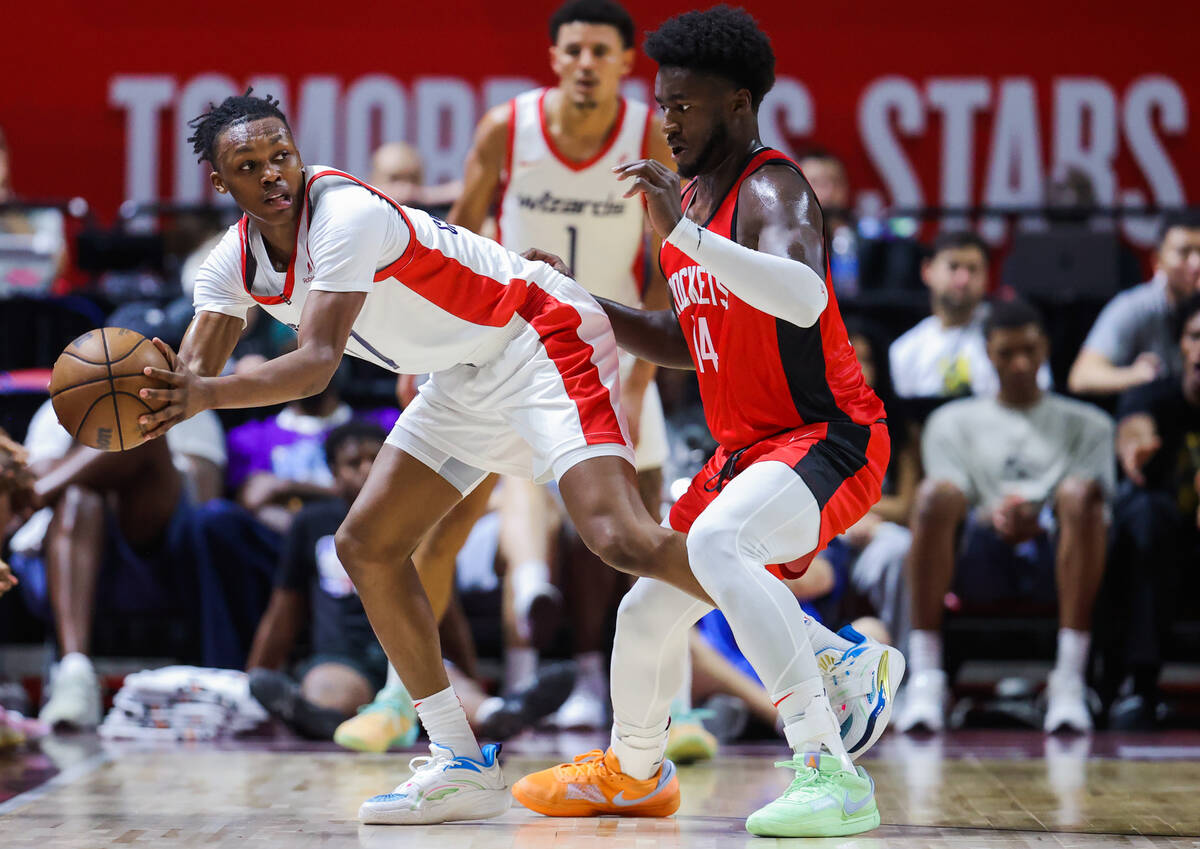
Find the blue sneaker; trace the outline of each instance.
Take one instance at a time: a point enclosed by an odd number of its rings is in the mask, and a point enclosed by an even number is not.
[[[837,633],[855,645],[843,652],[828,648],[818,653],[817,658],[829,699],[841,728],[841,737],[848,753],[855,760],[872,747],[886,728],[892,713],[895,693],[905,673],[905,659],[899,650],[867,638],[847,625]]]
[[[359,819],[364,824],[384,824],[413,825],[494,818],[509,810],[512,798],[509,788],[504,780],[498,760],[501,745],[489,744],[482,747],[482,760],[458,757],[448,747],[430,744],[430,756],[413,758],[410,762],[411,777],[392,792],[372,797],[364,802],[359,811]]]

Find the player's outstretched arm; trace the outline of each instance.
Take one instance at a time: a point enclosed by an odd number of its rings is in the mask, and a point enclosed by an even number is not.
[[[608,316],[619,345],[643,360],[663,367],[692,370],[695,366],[677,319],[672,310],[644,310],[626,306],[604,298],[596,298]]]
[[[477,126],[474,141],[465,161],[462,193],[453,205],[447,217],[448,223],[464,227],[478,233],[485,221],[500,184],[508,153],[508,125],[511,109],[509,105],[503,104],[488,111]]]
[[[633,180],[626,196],[641,192],[646,197],[649,216],[656,231],[713,275],[743,301],[757,309],[805,328],[817,321],[829,300],[824,278],[824,243],[822,215],[810,187],[801,175],[790,168],[769,164],[743,182],[739,195],[738,233],[736,242],[705,229],[684,216],[679,206],[679,176],[651,159],[614,168],[621,180]]]
[[[141,394],[146,400],[167,403],[160,411],[142,416],[140,422],[148,437],[160,437],[173,425],[205,409],[245,408],[280,404],[317,394],[327,386],[341,360],[352,326],[366,298],[365,292],[332,292],[313,290],[307,297],[301,319],[297,349],[239,374],[222,377],[207,377],[199,375],[164,343],[156,339],[155,343],[167,358],[171,371],[147,368],[146,375],[168,383],[168,389],[142,389]]]
[[[198,313],[192,321],[180,346],[179,357],[198,375],[208,377],[219,375],[233,352],[240,338],[245,323],[238,317],[205,310]]]

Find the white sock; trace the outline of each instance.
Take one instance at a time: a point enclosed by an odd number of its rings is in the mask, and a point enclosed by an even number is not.
[[[1056,671],[1083,679],[1085,675],[1087,658],[1090,646],[1090,632],[1066,628],[1059,628],[1057,640]]]
[[[516,692],[531,683],[537,675],[538,656],[537,652],[533,647],[510,647],[505,650],[505,669],[504,692],[508,694]]]
[[[90,674],[94,676],[94,670],[91,660],[85,655],[78,652],[73,652],[64,656],[59,663],[58,670],[58,674]]]
[[[456,756],[465,757],[477,760],[482,760],[482,752],[468,722],[464,709],[452,686],[442,691],[415,701],[414,706],[431,742],[450,748]]]
[[[575,656],[577,675],[574,690],[578,692],[584,692],[606,700],[608,693],[608,681],[604,665],[604,656],[600,651],[579,654]]]
[[[912,630],[910,635],[908,663],[910,673],[914,676],[920,672],[942,670],[943,666],[942,636],[940,630],[919,630]]]
[[[805,614],[805,627],[811,642],[814,653],[819,654],[823,651],[831,648],[840,653],[847,651],[856,644],[832,631],[813,617]]]
[[[669,719],[652,728],[642,728],[615,722],[611,734],[610,745],[620,764],[621,772],[639,780],[646,780],[657,773],[664,759],[668,733]]]
[[[514,600],[527,601],[539,589],[546,584],[550,583],[551,578],[549,566],[545,561],[535,560],[527,560],[517,565],[512,571],[511,577]],[[517,610],[522,615],[528,611]]]

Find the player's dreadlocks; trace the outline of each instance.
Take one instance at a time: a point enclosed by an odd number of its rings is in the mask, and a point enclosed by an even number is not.
[[[551,42],[557,42],[558,32],[561,26],[575,22],[611,25],[619,31],[625,49],[634,46],[634,22],[628,11],[615,0],[567,0],[553,14],[549,22],[549,31]]]
[[[774,83],[775,58],[769,39],[746,10],[725,5],[719,5],[705,11],[690,11],[668,19],[656,30],[646,35],[645,52],[661,66],[673,66],[720,76],[749,91],[753,110],[757,108]]]
[[[278,107],[280,101],[268,95],[264,97],[252,96],[253,88],[247,88],[244,95],[227,97],[218,105],[211,104],[208,111],[188,121],[187,126],[195,130],[195,134],[186,140],[193,144],[193,150],[198,156],[198,161],[207,161],[215,167],[215,146],[217,138],[226,127],[236,123],[271,117],[279,118],[290,129],[287,119]]]

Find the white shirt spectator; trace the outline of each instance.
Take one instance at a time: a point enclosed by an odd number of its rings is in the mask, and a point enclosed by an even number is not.
[[[896,395],[903,398],[944,397],[967,394],[983,397],[995,397],[999,390],[998,376],[988,357],[984,329],[987,306],[980,305],[971,321],[963,326],[945,327],[936,315],[923,320],[897,339],[888,350],[892,382]],[[1038,374],[1038,386],[1044,391],[1052,388],[1053,382],[1048,365],[1043,364]]]

